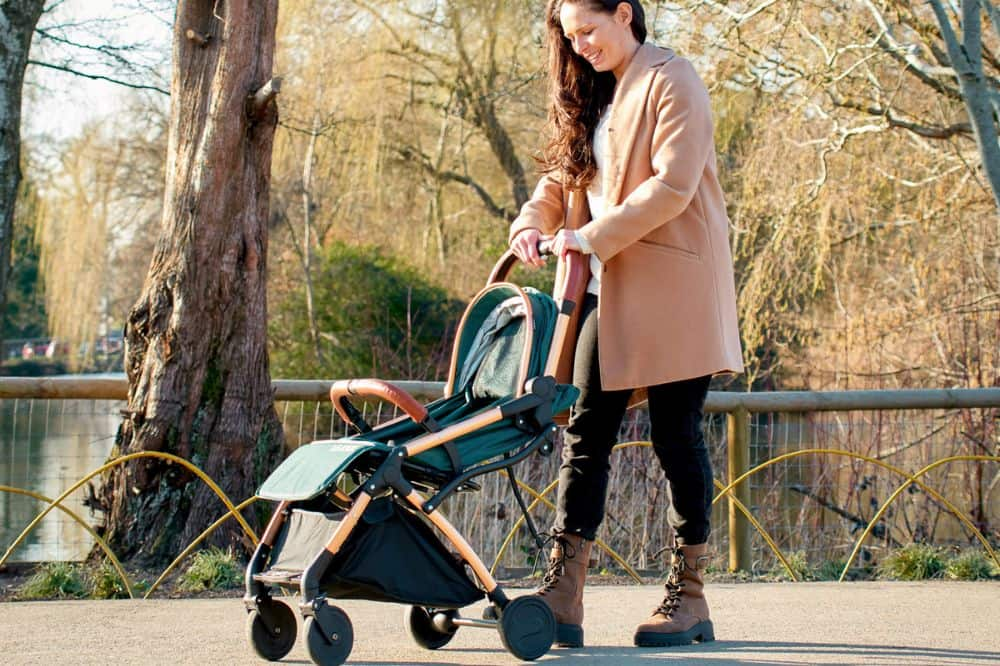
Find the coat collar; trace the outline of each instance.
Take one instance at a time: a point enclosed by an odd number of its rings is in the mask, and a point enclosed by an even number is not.
[[[649,42],[645,42],[639,46],[621,79],[617,85],[618,91],[626,91],[651,68],[658,67],[675,57],[675,53],[671,49],[659,47]],[[616,95],[616,99],[621,95]]]
[[[649,74],[651,69],[657,68],[675,57],[675,53],[671,50],[646,42],[638,48],[621,79],[617,83],[616,90],[611,106],[609,124],[611,131],[608,142],[610,153],[606,171],[602,176],[602,185],[608,205],[615,205],[619,203],[627,164],[635,139],[635,134],[643,112],[648,91],[653,79]]]

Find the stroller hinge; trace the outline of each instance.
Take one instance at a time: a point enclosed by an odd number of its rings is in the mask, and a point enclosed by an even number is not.
[[[501,610],[506,607],[510,600],[500,586],[498,586],[491,591],[487,593],[487,598]]]
[[[410,494],[415,489],[404,477],[402,473],[402,465],[407,455],[406,448],[398,447],[391,451],[389,455],[365,483],[364,488],[365,492],[374,497],[391,488],[398,494],[404,497]]]

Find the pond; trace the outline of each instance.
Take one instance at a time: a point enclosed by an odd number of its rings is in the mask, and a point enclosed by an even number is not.
[[[33,491],[54,499],[81,478],[105,462],[112,447],[124,403],[110,400],[46,400],[13,399],[0,401],[0,485]],[[86,531],[64,512],[54,509],[13,554],[10,562],[27,561],[82,560],[94,543]],[[25,527],[47,505],[35,498],[0,491],[0,551],[5,551]],[[92,524],[100,518],[82,503],[88,491],[86,485],[65,500],[64,505]]]

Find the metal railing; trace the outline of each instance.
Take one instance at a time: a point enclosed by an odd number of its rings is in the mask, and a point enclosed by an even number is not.
[[[957,487],[954,479],[938,472],[953,463],[981,470],[998,460],[997,416],[1000,411],[1000,388],[935,390],[742,393],[710,392],[706,405],[706,434],[717,470],[726,470],[718,501],[727,505],[713,520],[726,528],[712,537],[717,551],[728,551],[729,570],[761,570],[769,551],[792,573],[783,553],[835,548],[852,554],[844,559],[843,574],[854,559],[864,555],[866,538],[892,545],[899,521],[916,521],[915,534],[931,528],[919,527],[922,520],[941,528],[942,516],[955,515],[957,524],[992,553],[990,539],[996,540],[1000,494],[995,480],[985,474],[985,507],[970,511],[944,497]],[[657,569],[658,555],[669,546],[670,536],[663,514],[665,488],[657,468],[640,446],[625,446],[615,455],[605,531],[611,557],[638,569]],[[347,432],[328,407],[327,392],[332,381],[276,380],[273,387],[290,446]],[[505,519],[507,498],[498,478],[483,484],[483,494],[457,498],[448,513],[485,552],[508,553],[508,561],[525,560],[528,544],[515,525],[509,532],[486,528]],[[0,401],[37,401],[66,400],[124,400],[128,390],[124,378],[67,378],[0,378]],[[526,487],[542,513],[555,485],[557,455],[521,472]],[[629,413],[620,439],[637,444],[648,438],[648,418],[642,409]],[[441,382],[403,382],[396,383],[421,399],[440,396]],[[930,512],[920,518],[905,505],[894,516],[892,507],[913,498],[915,488]],[[905,421],[903,413],[931,413],[922,421]],[[372,406],[374,422],[394,415]],[[834,540],[835,547],[818,545]]]

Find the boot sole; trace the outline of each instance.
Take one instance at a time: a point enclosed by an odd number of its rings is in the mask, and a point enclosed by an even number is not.
[[[554,644],[559,647],[579,648],[584,646],[584,633],[581,625],[557,623],[556,636]]]
[[[634,639],[634,644],[639,647],[664,647],[688,645],[695,642],[702,643],[714,641],[714,628],[710,620],[706,620],[697,624],[687,631],[674,633],[647,632],[636,632]]]

